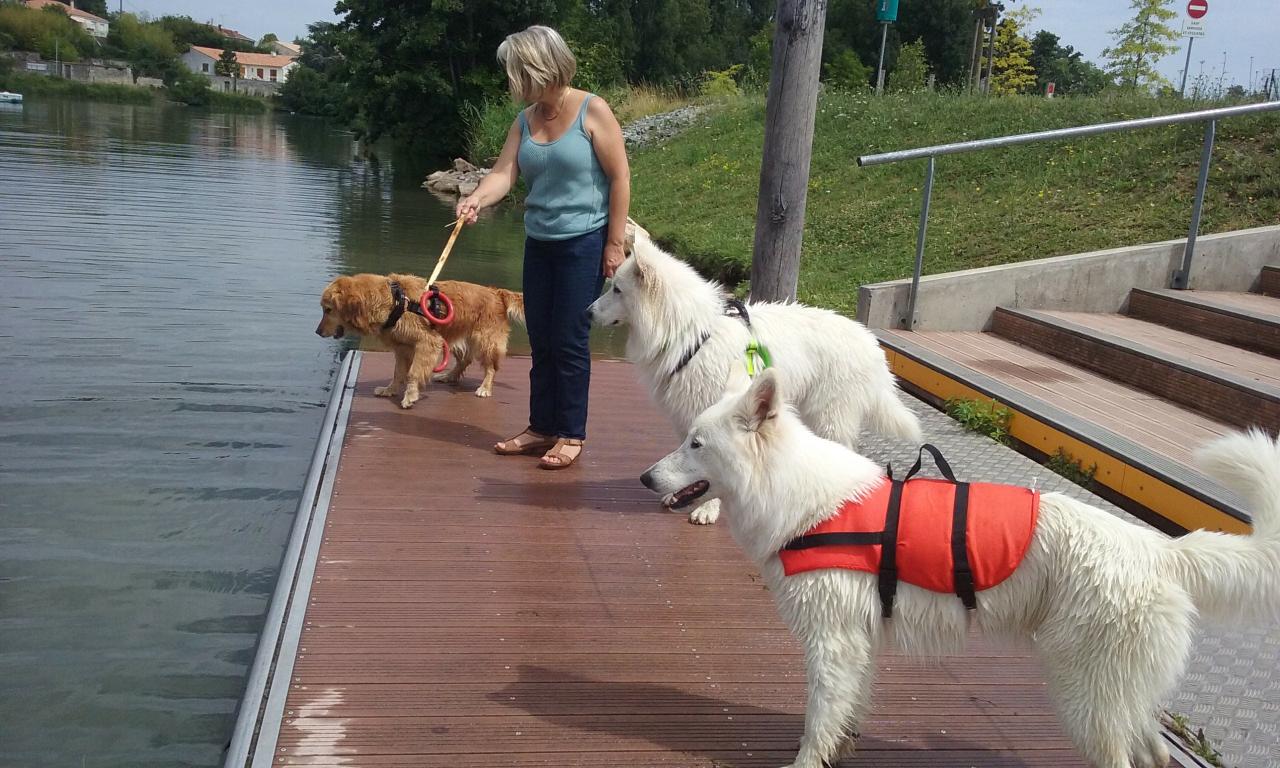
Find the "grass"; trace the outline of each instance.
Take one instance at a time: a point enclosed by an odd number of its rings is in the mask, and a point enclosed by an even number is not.
[[[995,401],[953,398],[944,403],[945,412],[970,431],[984,435],[1000,443],[1008,445],[1011,441],[1009,430],[1012,414],[1008,409],[998,405]]]
[[[0,89],[22,93],[25,96],[55,96],[117,103],[140,104],[150,104],[156,101],[158,92],[154,89],[122,84],[88,83],[40,75],[30,75],[22,73],[10,73],[0,75]]]
[[[1205,735],[1202,727],[1193,731],[1189,718],[1183,715],[1166,711],[1162,719],[1163,723],[1172,733],[1180,738],[1193,752],[1211,765],[1223,768],[1222,756]]]
[[[39,75],[30,75],[22,73],[0,74],[0,89],[18,92],[26,96],[46,96],[115,103],[134,104],[153,104],[170,95],[170,90],[123,84],[89,83]],[[229,93],[208,89],[207,102],[200,107],[222,112],[267,112],[274,108],[272,102],[266,98],[244,94]]]
[[[1047,468],[1074,483],[1088,489],[1093,486],[1098,467],[1096,463],[1085,469],[1081,461],[1073,457],[1060,446],[1054,455],[1050,456],[1044,464]]]
[[[925,259],[927,274],[1186,236],[1203,128],[1190,125],[939,157]],[[802,301],[853,314],[859,285],[911,275],[924,160],[863,169],[855,163],[859,154],[1203,108],[1207,105],[1139,97],[1065,98],[1010,97],[988,98],[930,92],[884,97],[827,91],[820,99],[809,182],[799,293]],[[751,259],[764,120],[764,97],[750,94],[719,107],[703,122],[660,146],[642,148],[632,156],[632,214],[660,240],[704,271],[733,285],[747,278]],[[1277,223],[1280,212],[1280,114],[1223,120],[1219,125],[1202,226],[1205,233]]]

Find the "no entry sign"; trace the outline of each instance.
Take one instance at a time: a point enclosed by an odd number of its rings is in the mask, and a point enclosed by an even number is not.
[[[1186,38],[1205,37],[1205,18],[1209,9],[1208,0],[1189,0],[1186,7],[1186,15],[1183,21],[1182,33]]]

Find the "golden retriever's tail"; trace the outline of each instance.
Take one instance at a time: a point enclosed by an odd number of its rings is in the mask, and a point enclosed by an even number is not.
[[[1169,542],[1168,546],[1175,554],[1179,581],[1188,592],[1202,615],[1215,620],[1251,623],[1280,620],[1280,442],[1261,430],[1256,429],[1220,438],[1198,451],[1196,457],[1207,473],[1243,498],[1252,517],[1252,534],[1242,536],[1198,530]]]
[[[525,322],[524,306],[523,297],[521,293],[503,289],[497,289],[498,294],[503,304],[506,313],[509,319],[523,326]]]

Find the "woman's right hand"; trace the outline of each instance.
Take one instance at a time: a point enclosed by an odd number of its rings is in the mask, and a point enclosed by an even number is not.
[[[474,224],[478,218],[478,212],[481,206],[481,202],[479,196],[474,193],[458,201],[455,211],[455,215],[460,218],[464,218],[466,224]]]

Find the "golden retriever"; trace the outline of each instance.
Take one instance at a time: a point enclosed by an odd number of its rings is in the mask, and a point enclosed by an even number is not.
[[[340,338],[347,334],[375,336],[395,352],[395,371],[389,386],[375,388],[375,396],[400,397],[400,407],[408,409],[420,398],[420,389],[440,364],[445,344],[449,345],[453,359],[452,367],[435,379],[456,384],[470,363],[477,358],[485,369],[483,381],[474,393],[480,397],[491,397],[495,373],[506,353],[510,327],[508,319],[524,323],[523,296],[517,292],[458,281],[439,281],[436,286],[454,303],[453,321],[446,325],[434,325],[421,316],[406,310],[392,326],[384,327],[396,307],[391,282],[398,282],[406,301],[417,301],[428,287],[423,277],[404,274],[361,274],[338,277],[327,286],[321,295],[322,318],[315,332],[320,336]]]

